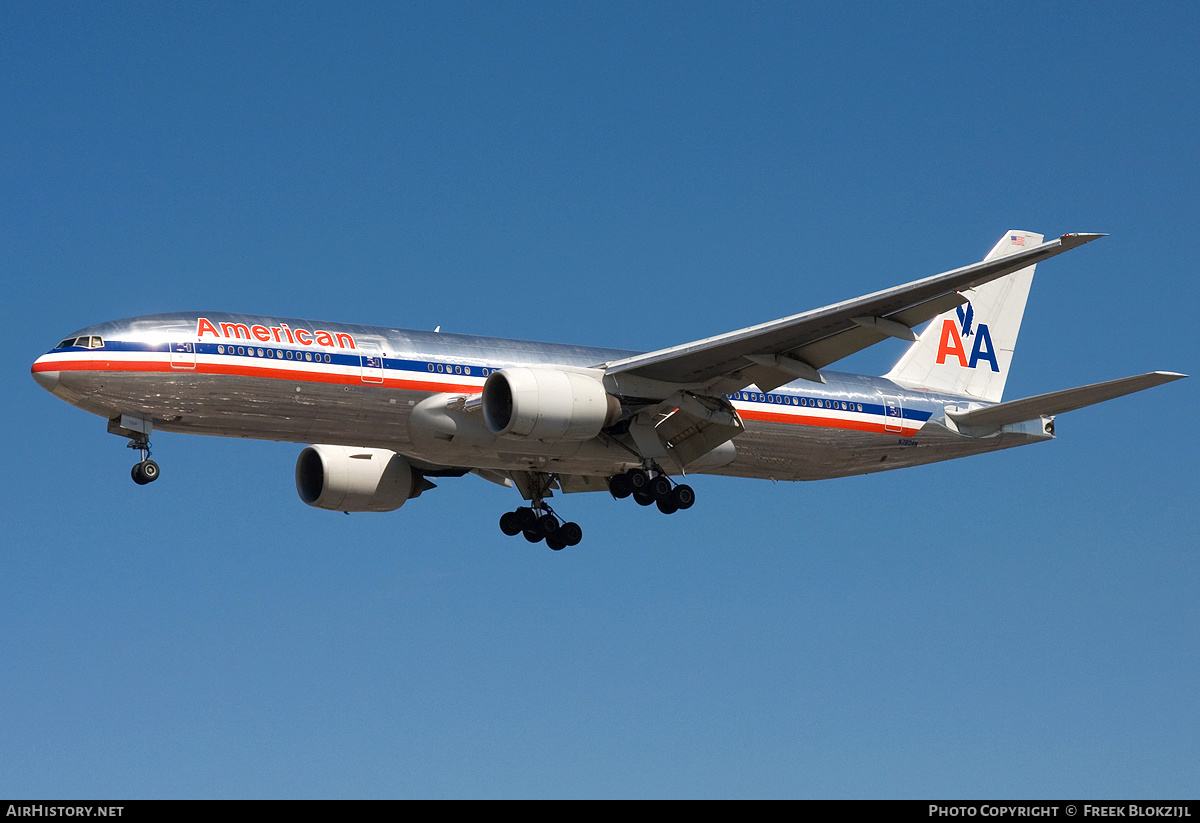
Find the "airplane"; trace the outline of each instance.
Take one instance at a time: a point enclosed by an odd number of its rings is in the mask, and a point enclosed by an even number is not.
[[[392,511],[435,486],[431,479],[473,474],[518,490],[526,503],[500,517],[501,531],[558,550],[580,543],[582,527],[561,518],[546,501],[555,493],[599,491],[671,514],[692,507],[696,492],[679,478],[707,474],[778,480],[814,480],[898,469],[1054,439],[1056,415],[1183,378],[1182,374],[1159,371],[1012,401],[1001,400],[1036,264],[1105,235],[1068,233],[1045,243],[1041,234],[1012,230],[978,263],[800,314],[649,353],[229,313],[172,313],[108,322],[75,331],[31,365],[36,383],[67,402],[107,419],[109,432],[125,437],[141,457],[130,473],[140,486],[158,479],[161,470],[149,456],[152,430],[306,443],[294,468],[298,495],[309,506],[343,512]],[[891,337],[911,344],[894,367],[881,377],[839,373],[826,366]]]

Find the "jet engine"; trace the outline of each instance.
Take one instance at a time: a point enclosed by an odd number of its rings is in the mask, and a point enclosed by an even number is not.
[[[348,512],[391,511],[400,508],[407,499],[417,496],[421,490],[421,482],[405,458],[389,450],[328,445],[314,445],[305,448],[298,457],[295,474],[297,491],[301,499],[308,505],[323,509]]]
[[[487,377],[482,394],[482,407],[485,424],[492,433],[502,437],[550,442],[585,441],[596,437],[602,429],[619,421],[621,408],[619,401],[607,393],[598,380],[586,374],[546,368],[513,368],[497,370]]]

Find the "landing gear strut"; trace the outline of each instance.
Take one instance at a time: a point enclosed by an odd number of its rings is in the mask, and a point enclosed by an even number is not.
[[[609,491],[615,499],[622,499],[632,496],[637,504],[644,506],[656,505],[662,513],[669,514],[691,507],[695,501],[695,494],[692,488],[686,484],[674,485],[667,475],[656,469],[649,470],[636,468],[609,478]]]

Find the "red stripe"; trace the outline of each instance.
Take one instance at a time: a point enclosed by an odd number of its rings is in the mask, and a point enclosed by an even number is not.
[[[919,429],[903,425],[898,431],[886,428],[884,424],[866,421],[838,418],[810,416],[800,416],[752,410],[739,410],[740,416],[745,420],[752,420],[819,427],[833,428],[908,436],[915,435]]]

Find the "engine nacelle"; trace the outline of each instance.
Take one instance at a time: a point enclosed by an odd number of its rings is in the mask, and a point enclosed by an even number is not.
[[[297,491],[301,499],[308,505],[323,509],[348,512],[391,511],[400,508],[405,501],[420,492],[412,467],[405,458],[389,450],[326,445],[313,445],[305,448],[298,457],[295,474]]]
[[[497,370],[487,377],[482,394],[483,419],[491,432],[502,437],[553,442],[591,440],[603,429],[620,419],[620,402],[607,393],[599,380],[584,374],[547,368],[513,368]]]

